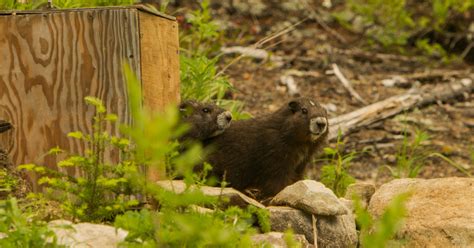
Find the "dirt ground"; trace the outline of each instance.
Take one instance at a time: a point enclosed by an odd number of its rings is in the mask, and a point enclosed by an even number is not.
[[[445,84],[466,78],[474,80],[473,66],[461,61],[449,64],[440,63],[438,58],[429,58],[419,55],[386,54],[366,47],[360,37],[350,33],[334,23],[326,27],[320,20],[307,19],[291,31],[274,39],[263,46],[270,56],[265,59],[245,57],[229,67],[226,72],[235,89],[228,97],[242,101],[245,105],[244,110],[256,115],[274,110],[296,95],[312,96],[326,106],[330,117],[334,117],[366,106],[350,95],[335,75],[329,73],[334,62],[368,105],[395,95],[407,92],[410,88],[422,85],[432,85]],[[426,131],[431,137],[425,148],[441,153],[474,174],[474,165],[471,157],[474,152],[474,93],[470,92],[448,102],[440,102],[387,119],[343,137],[346,152],[357,151],[357,156],[349,171],[357,180],[374,182],[380,184],[392,179],[388,171],[381,168],[385,165],[393,166],[395,162],[395,155],[402,143],[404,129],[412,136],[416,129]],[[213,16],[226,27],[226,37],[223,47],[242,46],[249,46],[281,29],[304,19],[305,15],[297,10],[289,11],[273,6],[258,15],[236,11],[229,11],[229,7],[224,5],[213,6]],[[419,177],[426,178],[466,176],[457,169],[439,158],[429,158]],[[323,163],[315,161],[309,176],[317,179]],[[384,80],[398,77],[405,81],[395,86],[384,85]],[[290,74],[298,90],[295,91],[283,83],[282,77],[287,79]],[[233,54],[225,54],[220,66],[225,66],[239,55]]]

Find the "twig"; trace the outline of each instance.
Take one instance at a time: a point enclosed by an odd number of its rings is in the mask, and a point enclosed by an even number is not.
[[[337,65],[333,63],[332,65],[333,71],[335,75],[339,80],[347,91],[356,99],[360,102],[365,105],[367,105],[367,102],[364,100],[362,98],[354,89],[349,81],[342,73]]]
[[[317,220],[314,214],[312,214],[312,221],[313,237],[313,242],[314,248],[317,248],[318,247],[317,242],[317,237],[318,235],[316,223],[317,223]]]

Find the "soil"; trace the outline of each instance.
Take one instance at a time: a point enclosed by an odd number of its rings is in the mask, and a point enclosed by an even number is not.
[[[229,67],[226,72],[235,89],[228,97],[245,103],[244,110],[254,115],[275,110],[293,97],[287,86],[282,83],[282,77],[291,74],[298,88],[299,95],[314,97],[326,106],[330,117],[334,117],[365,106],[349,94],[336,77],[328,73],[332,63],[336,63],[345,76],[352,84],[357,93],[369,104],[406,92],[412,87],[417,87],[421,84],[426,85],[447,84],[452,81],[467,78],[474,80],[473,67],[465,62],[441,63],[439,58],[432,58],[419,55],[402,55],[398,53],[387,54],[369,47],[363,37],[350,33],[334,22],[325,23],[321,20],[307,19],[292,31],[274,39],[263,46],[271,55],[268,59],[244,58]],[[431,138],[423,146],[423,150],[439,152],[474,174],[474,110],[474,92],[448,102],[441,102],[382,121],[344,137],[345,152],[358,152],[348,172],[358,180],[374,182],[380,184],[389,181],[392,177],[387,169],[383,169],[385,165],[394,166],[396,162],[396,155],[403,142],[403,132],[407,131],[409,140],[413,138],[415,131],[420,130],[427,132]],[[272,33],[306,18],[304,10],[289,11],[276,4],[269,7],[267,2],[267,8],[259,14],[252,14],[223,4],[213,5],[213,17],[226,28],[224,47],[241,46],[248,47]],[[440,158],[428,158],[419,176],[423,178],[462,176],[466,175]],[[319,172],[324,163],[315,161],[308,177],[318,179]],[[383,80],[398,77],[407,81],[397,86],[391,87],[384,85]],[[221,61],[222,69],[239,55],[226,54]]]

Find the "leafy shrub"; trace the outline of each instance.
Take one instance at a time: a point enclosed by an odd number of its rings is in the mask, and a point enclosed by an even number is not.
[[[351,162],[355,157],[356,153],[352,152],[347,154],[343,154],[344,144],[341,140],[341,136],[339,133],[335,149],[328,147],[324,148],[325,155],[330,158],[323,159],[327,164],[322,167],[321,172],[321,176],[320,180],[325,186],[329,188],[339,197],[341,197],[345,195],[346,190],[349,185],[355,182],[355,180],[348,172],[349,167]]]
[[[349,0],[344,11],[334,13],[334,17],[346,28],[358,31],[362,31],[369,39],[369,43],[378,44],[387,49],[400,48],[408,44],[408,40],[417,34],[426,33],[433,30],[441,31],[445,28],[448,21],[453,19],[457,14],[461,14],[474,9],[474,1],[454,0],[437,0],[415,1],[397,0],[392,1],[376,0]],[[430,43],[422,39],[414,41],[415,46],[427,55],[446,56],[446,52],[438,43]],[[354,21],[356,17],[358,21]]]
[[[27,214],[21,212],[14,197],[7,200],[0,201],[0,233],[6,235],[0,239],[0,247],[8,248],[25,247],[37,248],[48,247],[59,247],[57,244],[56,237],[53,231],[49,230],[45,222],[31,220]]]
[[[117,116],[107,113],[101,100],[91,97],[85,97],[86,103],[95,107],[96,112],[93,118],[93,126],[91,134],[85,134],[79,131],[68,133],[69,137],[80,141],[87,145],[84,154],[73,154],[58,162],[57,166],[62,171],[54,171],[42,166],[31,164],[22,165],[18,168],[36,172],[41,175],[38,183],[45,186],[45,192],[50,198],[59,202],[64,210],[74,218],[84,221],[100,221],[111,219],[118,213],[123,212],[133,206],[137,205],[138,201],[129,197],[135,192],[131,187],[126,175],[139,169],[133,158],[129,140],[107,134],[105,127],[116,121]],[[105,156],[114,153],[121,155],[118,163],[112,163]],[[49,151],[50,156],[66,152],[59,148],[54,148]],[[76,172],[76,177],[68,175],[67,168],[73,168]]]

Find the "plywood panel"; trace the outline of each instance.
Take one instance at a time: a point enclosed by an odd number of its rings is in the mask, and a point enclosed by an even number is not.
[[[134,9],[91,9],[79,11],[67,11],[20,15],[0,15],[0,119],[10,120],[15,126],[11,143],[7,145],[16,164],[31,162],[54,164],[53,160],[45,159],[41,156],[50,148],[57,145],[68,150],[77,151],[81,149],[80,144],[65,137],[68,132],[78,130],[91,130],[90,120],[93,113],[92,108],[85,105],[83,98],[89,95],[98,97],[104,100],[107,107],[110,111],[118,114],[122,122],[130,122],[127,104],[126,87],[121,70],[123,58],[129,62],[134,70],[139,74],[140,59],[138,17],[138,11]]]
[[[178,26],[175,20],[160,18],[145,12],[139,12],[140,30],[141,64],[141,73],[143,86],[144,104],[155,110],[162,110],[167,104],[171,104],[179,102],[179,57]]]

